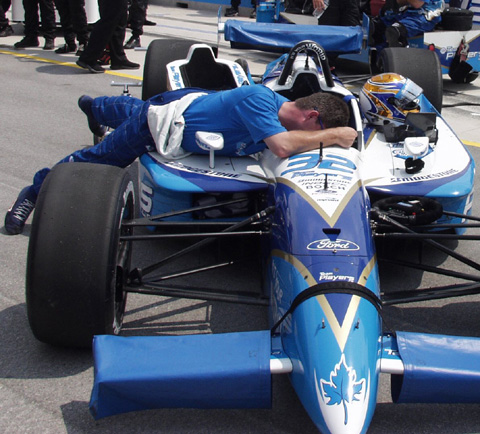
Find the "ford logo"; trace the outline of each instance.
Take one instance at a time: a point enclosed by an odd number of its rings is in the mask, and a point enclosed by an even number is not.
[[[308,250],[336,251],[356,251],[361,248],[355,243],[350,241],[339,239],[333,241],[329,239],[321,239],[323,240],[318,240],[310,243],[307,247]]]

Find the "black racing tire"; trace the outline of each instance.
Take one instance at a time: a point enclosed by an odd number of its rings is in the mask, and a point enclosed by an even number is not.
[[[85,163],[58,164],[48,175],[40,192],[33,219],[27,259],[26,288],[27,315],[32,332],[38,340],[52,345],[81,348],[91,348],[93,336],[99,334],[118,334],[122,326],[126,300],[125,284],[130,266],[132,249],[131,242],[120,241],[118,236],[132,233],[132,228],[121,227],[122,220],[134,218],[135,208],[134,184],[128,171],[112,166]]]
[[[143,74],[142,99],[146,100],[156,95],[169,90],[167,85],[168,81],[168,76],[166,68],[167,64],[175,60],[184,59],[187,55],[190,48],[193,43],[190,41],[182,39],[158,39],[153,41],[149,44],[146,55]]]
[[[443,81],[441,65],[438,57],[435,52],[426,49],[414,48],[393,47],[384,49],[380,52],[379,59],[379,65],[381,72],[394,72],[411,79],[423,89],[424,94],[436,109],[441,113],[443,102]]]

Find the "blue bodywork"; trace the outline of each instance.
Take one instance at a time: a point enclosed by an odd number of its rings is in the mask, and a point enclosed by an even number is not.
[[[375,410],[380,372],[394,375],[394,398],[399,402],[480,402],[480,339],[406,333],[383,333],[378,261],[371,218],[371,198],[408,195],[436,198],[450,211],[469,212],[473,193],[474,162],[438,114],[439,134],[453,138],[433,145],[426,158],[426,171],[407,176],[399,164],[402,155],[394,143],[386,143],[383,135],[362,121],[355,98],[349,98],[360,139],[356,148],[346,149],[334,146],[281,159],[267,150],[255,158],[216,157],[214,167],[209,166],[207,156],[192,156],[178,161],[167,161],[155,153],[142,156],[139,173],[141,212],[145,217],[191,209],[197,195],[247,193],[261,198],[264,208],[273,210],[266,218],[270,229],[261,242],[264,292],[269,295],[269,316],[271,329],[250,333],[157,337],[96,336],[94,341],[95,377],[90,406],[93,416],[99,418],[124,412],[163,407],[228,408],[265,408],[271,404],[271,374],[287,373],[299,398],[315,425],[324,433],[366,433]],[[456,160],[443,162],[445,149],[454,146],[456,150]],[[194,214],[188,212],[167,218],[195,222]],[[348,95],[347,91],[336,82],[326,89]],[[451,164],[451,172],[435,170],[443,164]],[[449,395],[453,382],[464,386]],[[426,100],[423,108],[434,110]]]

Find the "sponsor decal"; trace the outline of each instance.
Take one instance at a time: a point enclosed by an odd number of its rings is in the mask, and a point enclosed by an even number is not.
[[[289,173],[299,171],[304,171],[301,173],[310,173],[308,172],[314,169],[331,170],[337,172],[341,172],[345,174],[352,174],[356,169],[356,165],[348,159],[334,154],[327,154],[321,160],[318,153],[312,153],[310,154],[300,154],[289,158],[288,167],[290,168],[281,173],[282,177]]]
[[[345,360],[345,356],[343,353],[340,360],[334,367],[330,374],[328,379],[320,378],[318,381],[316,372],[314,372],[315,383],[317,395],[322,413],[324,414],[327,425],[332,432],[358,432],[368,406],[367,383],[367,379],[363,378],[357,379],[357,372],[352,366],[348,366]]]
[[[456,174],[459,171],[455,169],[450,169],[442,172],[419,176],[390,178],[390,183],[396,183],[415,182],[424,181],[442,178]]]
[[[331,154],[326,155],[321,161],[319,155],[314,153],[290,157],[288,161],[287,170],[282,171],[281,176],[285,176],[290,179],[299,187],[317,201],[338,203],[350,189],[356,177],[355,171],[356,167],[353,162],[343,157]]]
[[[356,251],[360,249],[356,243],[350,241],[339,239],[333,241],[329,239],[323,239],[321,240],[317,240],[310,243],[307,247],[308,250],[325,251]]]
[[[310,50],[315,52],[321,60],[326,60],[326,55],[324,49],[314,42],[307,42],[301,46],[296,48],[290,55],[289,57],[295,59],[298,53],[299,53],[305,50]]]
[[[356,381],[357,374],[353,367],[350,367],[346,365],[344,353],[342,355],[341,360],[335,367],[333,371],[331,371],[329,381],[322,379],[320,379],[321,388],[323,397],[327,404],[328,405],[338,405],[343,404],[345,412],[344,424],[348,424],[348,409],[347,404],[352,403],[358,400],[365,386],[365,379],[361,379],[360,381]]]
[[[235,79],[238,85],[242,85],[245,81],[245,73],[241,67],[237,64],[235,64],[237,63],[233,64],[233,69],[235,77]]]
[[[447,46],[446,52],[441,53],[444,54],[446,59],[449,59],[454,58],[455,55],[458,48],[448,47]],[[469,60],[473,60],[474,58],[478,58],[480,53],[478,52],[469,52],[467,55],[467,59]],[[450,49],[453,49],[451,52]]]
[[[391,144],[390,147],[392,148],[391,152],[393,157],[402,159],[406,159],[411,157],[412,156],[406,154],[404,150],[404,145],[402,144]],[[433,150],[429,145],[428,150],[428,152],[421,156],[421,159],[425,157],[432,152],[433,152]]]
[[[183,82],[178,68],[174,66],[171,66],[169,72],[170,81],[172,85],[172,90],[177,89],[183,88]]]
[[[447,45],[448,46],[443,46],[439,48],[438,47],[438,52],[446,59],[452,59],[456,55],[458,48],[458,44],[457,46],[453,46]],[[472,50],[467,53],[467,58],[471,60],[477,57],[478,58],[480,54],[480,52]],[[470,41],[470,48],[472,48],[472,41]]]
[[[153,203],[153,188],[141,181],[140,190],[140,202],[141,214],[144,216],[150,216],[152,211]]]
[[[307,175],[302,172],[297,172],[291,177],[295,179],[296,184],[305,190],[309,190],[311,193],[324,194],[336,192],[343,192],[347,191],[351,184],[352,178],[347,176],[333,174],[329,175],[313,172]]]
[[[333,281],[333,282],[337,281],[341,281],[354,282],[354,277],[352,276],[336,275],[332,272],[320,272],[319,279],[319,281]]]
[[[177,169],[191,173],[199,174],[231,179],[234,178],[239,178],[242,176],[239,174],[231,173],[219,171],[211,169],[204,169],[196,167],[189,166],[179,162],[173,161],[171,162],[165,162],[163,163],[165,166]]]

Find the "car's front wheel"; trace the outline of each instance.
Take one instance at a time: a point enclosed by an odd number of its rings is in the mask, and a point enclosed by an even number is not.
[[[75,347],[90,347],[94,334],[116,334],[121,330],[127,294],[123,290],[130,267],[131,253],[131,243],[120,239],[122,235],[131,234],[131,229],[122,225],[123,220],[134,218],[135,206],[134,185],[127,171],[111,166],[83,163],[64,163],[56,166],[46,178],[38,199],[33,221],[27,263],[26,298],[28,319],[35,338],[48,344]]]

